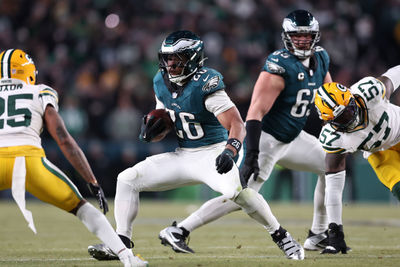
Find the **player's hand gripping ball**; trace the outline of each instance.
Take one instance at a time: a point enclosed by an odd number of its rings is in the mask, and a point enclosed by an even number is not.
[[[173,127],[173,123],[171,119],[167,110],[163,109],[155,109],[143,117],[140,136],[139,135],[139,139],[144,142],[157,142],[163,139],[170,131]]]

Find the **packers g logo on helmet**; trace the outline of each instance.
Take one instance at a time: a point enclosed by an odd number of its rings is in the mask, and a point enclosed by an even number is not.
[[[338,83],[333,82],[331,83],[326,83],[319,87],[315,99],[315,105],[319,114],[320,119],[326,121],[330,121],[334,119],[343,112],[345,108],[350,102],[351,99],[354,98],[350,91],[344,86]]]
[[[21,80],[28,84],[34,85],[36,81],[36,77],[37,73],[36,67],[31,57],[23,51],[19,49],[10,49],[3,51],[0,55],[0,62],[1,66],[0,73],[0,79],[7,78],[13,78]]]

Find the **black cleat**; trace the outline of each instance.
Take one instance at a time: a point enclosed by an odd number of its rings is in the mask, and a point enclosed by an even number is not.
[[[184,230],[178,227],[177,226],[176,221],[174,221],[172,225],[160,231],[159,236],[160,241],[161,239],[161,243],[165,246],[169,245],[175,252],[180,253],[194,253],[194,251],[190,248],[186,242],[187,235],[184,234]]]
[[[344,239],[343,225],[338,225],[335,223],[331,223],[329,224],[328,235],[328,244],[325,249],[322,250],[321,254],[336,254],[341,252],[343,254],[347,254],[348,251],[351,251],[351,247],[347,247],[347,245]]]

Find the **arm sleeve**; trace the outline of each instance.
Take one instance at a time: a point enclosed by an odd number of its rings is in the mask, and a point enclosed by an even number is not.
[[[234,104],[226,93],[225,90],[219,90],[207,96],[205,100],[205,106],[207,110],[211,112],[216,116],[217,116],[227,110],[235,106]]]

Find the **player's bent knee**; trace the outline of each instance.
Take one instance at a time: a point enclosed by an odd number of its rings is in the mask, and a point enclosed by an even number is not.
[[[254,190],[250,188],[246,188],[241,191],[233,201],[241,207],[246,213],[250,214],[256,211],[256,207],[258,202],[258,193]]]
[[[129,168],[120,173],[117,178],[118,182],[120,182],[133,186],[135,183],[136,178],[138,177],[138,172],[136,168],[136,166]]]

